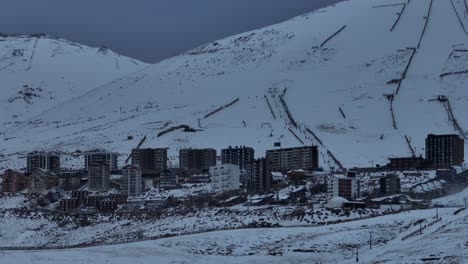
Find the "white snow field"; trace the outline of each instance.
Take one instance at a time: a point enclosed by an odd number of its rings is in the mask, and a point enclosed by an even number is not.
[[[424,154],[424,139],[428,133],[456,133],[466,138],[464,111],[468,106],[467,74],[468,38],[463,27],[468,27],[468,16],[463,0],[436,0],[400,1],[396,0],[350,0],[272,26],[213,42],[104,85],[63,103],[7,130],[7,135],[14,138],[3,143],[0,150],[5,156],[2,167],[18,167],[20,163],[11,158],[32,150],[56,150],[68,152],[99,147],[128,154],[145,135],[147,139],[142,147],[170,147],[170,155],[175,155],[180,147],[213,147],[219,149],[232,145],[249,145],[256,149],[256,156],[263,156],[266,149],[273,148],[273,142],[281,142],[283,147],[316,144],[320,146],[320,164],[326,168],[335,167],[368,166],[387,163],[387,157]],[[199,132],[185,132],[181,128],[157,137],[164,129],[186,124]],[[411,150],[405,139],[405,134],[411,141]],[[134,140],[126,140],[130,134]]]
[[[122,245],[70,250],[42,251],[0,251],[0,263],[62,263],[71,261],[77,263],[227,263],[356,263],[356,247],[359,246],[359,263],[466,263],[468,259],[468,240],[465,235],[468,230],[468,218],[466,210],[454,215],[455,209],[439,209],[440,222],[435,222],[435,210],[421,210],[333,225],[305,228],[261,229],[226,231],[163,239],[155,241]],[[418,219],[423,219],[422,226],[428,226],[419,234]],[[372,233],[373,248],[369,249],[370,232]],[[416,230],[416,234],[404,240],[401,239]]]
[[[0,114],[1,134],[8,127],[16,123],[21,123],[34,116],[48,109],[71,99],[78,97],[92,89],[145,67],[147,64],[115,53],[103,47],[99,48],[93,48],[62,39],[43,35],[0,35],[0,77],[1,83],[0,106]],[[5,138],[14,137],[6,133]],[[2,153],[4,147],[0,147]]]

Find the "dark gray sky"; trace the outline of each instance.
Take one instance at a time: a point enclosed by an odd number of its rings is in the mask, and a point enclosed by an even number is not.
[[[208,42],[235,34],[280,22],[304,13],[310,12],[318,8],[335,3],[341,0],[39,0],[1,0],[0,17],[0,32],[8,34],[17,33],[25,34],[34,33],[44,33],[93,46],[99,46],[104,45],[119,53],[148,62],[155,62],[178,54],[182,52]]]

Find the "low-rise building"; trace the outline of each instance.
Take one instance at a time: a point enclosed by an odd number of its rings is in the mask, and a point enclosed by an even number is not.
[[[432,166],[432,162],[421,157],[400,157],[396,158],[389,158],[390,162],[390,163],[387,164],[387,169],[390,170],[395,171],[416,170],[421,170],[430,169]]]
[[[9,169],[5,171],[3,175],[0,175],[0,178],[2,178],[3,182],[2,182],[0,191],[5,193],[9,192],[10,193],[14,193],[19,192],[27,188],[28,184],[28,177],[21,173]]]
[[[230,164],[221,165],[215,166],[210,167],[210,172],[211,180],[210,184],[213,191],[219,192],[224,191],[235,190],[239,189],[240,181],[240,169],[238,165]]]

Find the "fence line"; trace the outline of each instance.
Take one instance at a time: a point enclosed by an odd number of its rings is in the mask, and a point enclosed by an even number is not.
[[[337,31],[326,39],[326,40],[321,43],[320,47],[322,47],[333,38],[346,28],[346,25],[343,26]]]
[[[398,16],[396,20],[390,30],[392,32],[395,28],[399,21],[406,8],[407,4],[408,3],[403,3],[403,6],[401,10],[398,14]]]

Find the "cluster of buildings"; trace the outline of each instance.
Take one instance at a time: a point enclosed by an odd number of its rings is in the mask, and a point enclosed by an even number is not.
[[[445,135],[437,135],[429,134],[425,141],[425,154],[426,158],[413,156],[411,157],[402,157],[390,158],[390,163],[385,167],[390,170],[418,170],[441,169],[447,169],[453,166],[462,166],[464,159],[464,140],[457,135],[453,134]]]
[[[82,170],[70,170],[62,169],[60,165],[60,156],[48,153],[30,153],[27,157],[26,171],[23,173],[7,170],[3,176],[2,192],[19,192],[26,189],[29,193],[41,193],[54,187],[59,187],[66,190],[76,190],[86,185],[88,191],[104,192],[114,187],[118,186],[122,192],[130,196],[136,196],[146,189],[157,187],[168,189],[175,188],[181,183],[209,183],[214,191],[224,191],[240,189],[242,183],[250,192],[268,192],[274,182],[282,179],[273,178],[272,173],[281,174],[294,170],[305,169],[309,171],[317,170],[319,166],[318,157],[318,148],[314,146],[268,150],[265,158],[255,159],[255,152],[253,148],[244,146],[222,148],[220,158],[214,148],[196,149],[179,149],[179,168],[168,168],[168,148],[133,149],[131,153],[131,163],[122,167],[118,167],[118,153],[102,151],[92,151],[84,153],[84,165]]]
[[[288,185],[303,186],[309,181],[317,182],[316,177],[319,173],[319,155],[317,146],[309,146],[289,148],[279,147],[266,151],[264,158],[255,158],[255,149],[245,146],[229,147],[221,150],[220,156],[214,148],[192,149],[179,149],[179,166],[175,168],[168,166],[168,148],[139,148],[133,149],[124,166],[119,168],[118,153],[103,151],[92,151],[83,153],[84,159],[83,170],[66,170],[61,168],[59,156],[48,153],[32,153],[27,156],[25,173],[8,170],[2,175],[1,192],[17,192],[40,193],[55,188],[72,191],[89,192],[86,197],[81,193],[76,197],[67,198],[60,202],[60,208],[66,210],[75,209],[83,205],[92,205],[101,210],[111,210],[121,203],[121,197],[108,196],[105,192],[111,189],[118,189],[126,197],[135,198],[145,191],[155,187],[163,189],[174,189],[185,183],[197,184],[202,183],[210,185],[212,191],[219,192],[244,189],[251,193],[268,193],[283,189]],[[390,158],[390,163],[385,166],[374,168],[378,171],[388,171],[449,170],[454,166],[462,166],[464,159],[464,140],[455,135],[431,135],[426,138],[426,158],[416,157]],[[359,169],[353,170],[327,175],[325,179],[320,176],[317,190],[327,192],[329,200],[337,197],[352,201],[358,200],[363,192]],[[389,173],[379,177],[378,197],[402,193],[400,178],[395,174]],[[420,193],[422,198],[428,192],[436,195],[452,179],[440,178],[440,181],[418,185],[413,191]],[[95,198],[94,192],[101,192],[100,198]]]

